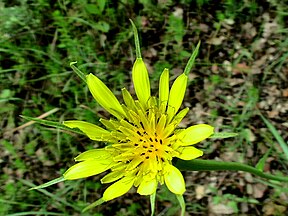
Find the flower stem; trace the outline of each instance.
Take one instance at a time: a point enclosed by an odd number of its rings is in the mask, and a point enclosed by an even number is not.
[[[243,171],[248,172],[257,176],[271,180],[274,180],[282,182],[288,182],[288,177],[278,176],[266,173],[263,172],[251,166],[236,162],[228,162],[209,160],[193,159],[195,160],[186,161],[179,159],[174,162],[175,166],[181,170],[190,171],[222,171],[226,170],[239,171]]]

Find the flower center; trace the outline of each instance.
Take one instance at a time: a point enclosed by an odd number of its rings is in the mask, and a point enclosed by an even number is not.
[[[169,153],[173,151],[173,150],[168,143],[167,139],[163,138],[155,133],[154,135],[150,135],[145,132],[145,131],[141,133],[138,129],[137,133],[140,137],[139,142],[134,143],[135,148],[136,147],[135,151],[135,155],[136,155],[140,156],[143,161],[148,160],[152,160],[161,161],[163,162],[170,159],[171,160],[172,158]]]

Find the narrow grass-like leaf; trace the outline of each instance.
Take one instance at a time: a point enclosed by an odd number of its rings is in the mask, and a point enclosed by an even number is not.
[[[101,197],[100,199],[99,199],[88,206],[83,209],[82,212],[83,213],[90,209],[102,204],[105,202]]]
[[[183,195],[177,195],[176,193],[176,196],[181,208],[181,216],[184,216],[185,214],[185,207],[186,209],[185,201],[183,197]]]
[[[86,83],[86,75],[76,67],[73,65],[78,63],[77,62],[72,62],[71,61],[70,66],[77,75]]]
[[[288,146],[285,142],[283,138],[282,138],[274,126],[260,113],[259,113],[262,119],[268,128],[283,150],[284,153],[288,161]]]
[[[34,121],[41,124],[48,126],[53,127],[64,130],[69,131],[83,135],[86,135],[77,129],[72,129],[60,123],[47,120],[45,120],[37,118],[25,116],[20,115],[20,117],[24,118],[25,119],[30,121]]]
[[[236,162],[226,162],[222,161],[208,160],[194,159],[189,161],[185,160],[177,159],[174,164],[177,168],[183,171],[223,171],[227,170],[232,171],[243,171],[248,172],[257,176],[271,180],[274,180],[282,182],[288,182],[288,177],[278,176],[266,173],[263,172],[251,166],[244,164]]]
[[[5,215],[8,216],[23,216],[30,215],[28,216],[35,215],[46,215],[48,216],[48,215],[63,216],[61,215],[65,216],[67,214],[63,214],[55,212],[39,211],[31,211],[29,212],[22,212],[11,214]]]
[[[190,72],[194,64],[194,63],[199,51],[199,49],[201,42],[199,41],[196,47],[188,61],[188,62],[184,70],[184,74],[188,76],[188,75]]]
[[[29,190],[32,190],[45,188],[55,184],[59,183],[66,180],[65,179],[62,175],[62,177],[57,178],[48,182],[35,187],[30,188]]]
[[[271,152],[272,148],[270,148],[258,162],[256,165],[256,169],[261,170],[259,171],[263,171],[265,164],[266,161],[268,157]]]
[[[131,19],[129,19],[132,25],[134,37],[136,52],[136,57],[138,58],[142,58],[141,56],[141,52],[139,38],[138,34],[137,29],[134,23]]]
[[[12,204],[10,205],[15,205],[19,206],[19,205],[31,207],[38,207],[38,205],[26,203],[13,201],[9,200],[0,199],[0,203],[4,203],[5,205]]]
[[[150,200],[151,212],[151,216],[153,216],[155,212],[155,206],[156,192],[154,192],[154,193],[150,195]]]
[[[221,139],[233,137],[238,136],[238,133],[220,132],[222,133],[215,133],[208,138],[218,139]]]
[[[81,211],[80,207],[79,207],[74,204],[74,205],[67,202],[65,197],[65,199],[64,199],[58,196],[53,194],[42,188],[43,189],[38,189],[36,190],[42,193],[47,196],[51,197],[54,201],[54,202],[56,201],[65,205],[66,206],[72,207],[73,209],[77,211]],[[19,179],[19,181],[26,185],[30,187],[35,187],[37,186],[32,183],[28,181],[23,179]]]

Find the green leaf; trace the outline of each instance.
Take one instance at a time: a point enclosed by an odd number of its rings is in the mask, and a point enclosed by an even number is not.
[[[107,0],[97,0],[97,2],[100,12],[102,13],[105,7],[106,1]]]
[[[58,183],[66,180],[65,179],[62,175],[62,177],[57,178],[48,182],[35,187],[28,189],[31,190],[40,189],[45,188]]]
[[[199,41],[196,47],[188,61],[188,62],[184,70],[184,74],[188,76],[188,75],[190,72],[194,64],[194,63],[199,51],[199,49],[201,42]]]
[[[141,55],[141,51],[140,47],[139,38],[136,26],[135,25],[131,19],[129,19],[132,25],[134,37],[135,44],[136,50],[136,57],[138,58],[142,58]]]
[[[85,4],[85,9],[89,14],[93,14],[97,15],[101,13],[101,12],[96,4],[87,4],[86,6]]]
[[[48,126],[53,127],[67,131],[69,131],[83,135],[86,135],[77,129],[74,129],[67,127],[64,125],[60,123],[47,120],[25,116],[20,115],[20,117],[24,118],[25,119],[30,121],[34,121],[41,124]]]
[[[91,4],[86,4],[85,9],[88,13],[92,14],[99,15],[103,12],[104,8],[105,8],[106,0],[97,0],[97,3]]]
[[[181,208],[181,216],[184,216],[185,214],[185,210],[186,206],[185,205],[185,199],[184,201],[183,195],[177,195],[176,193],[176,196]]]
[[[270,148],[259,161],[256,165],[256,169],[261,170],[259,171],[263,171],[265,163],[268,157],[271,152],[272,148]]]
[[[83,209],[82,212],[83,213],[90,209],[95,207],[104,203],[105,201],[105,200],[101,198],[99,199],[88,206]]]
[[[76,62],[72,62],[71,61],[70,66],[77,75],[86,83],[87,82],[86,79],[86,75],[76,67],[75,68],[74,64],[77,64],[77,60]]]
[[[274,126],[260,113],[259,114],[266,125],[277,141],[283,150],[286,157],[288,160],[288,147],[284,140],[280,135]]]
[[[98,22],[93,25],[94,28],[105,33],[106,33],[110,30],[110,26],[107,22],[101,21]]]
[[[156,192],[154,192],[154,193],[150,195],[150,199],[151,211],[151,216],[153,216],[155,212],[155,204]]]
[[[238,133],[220,132],[222,133],[215,133],[208,138],[218,139],[221,139],[233,137],[238,136]]]

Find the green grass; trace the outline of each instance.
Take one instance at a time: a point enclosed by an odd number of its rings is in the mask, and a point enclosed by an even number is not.
[[[0,115],[0,161],[2,169],[0,177],[0,215],[64,215],[79,214],[83,208],[100,197],[106,187],[101,185],[98,176],[82,180],[65,182],[42,190],[28,191],[30,187],[44,183],[60,176],[74,163],[72,159],[85,150],[103,146],[103,143],[96,143],[81,135],[35,124],[22,128],[17,128],[28,122],[19,115],[36,117],[55,109],[60,109],[44,119],[60,123],[65,120],[77,119],[99,124],[98,119],[108,117],[107,113],[94,101],[82,79],[77,76],[70,67],[70,62],[78,61],[77,66],[86,74],[92,73],[98,76],[120,99],[122,87],[131,88],[131,71],[135,56],[132,29],[128,18],[133,20],[138,27],[143,58],[150,72],[152,92],[157,93],[159,76],[165,67],[169,68],[173,79],[184,69],[192,50],[201,39],[201,45],[195,67],[192,71],[185,101],[190,110],[185,122],[189,125],[204,122],[214,125],[220,131],[240,133],[238,137],[225,140],[208,141],[199,145],[205,152],[205,158],[221,158],[227,152],[239,153],[246,164],[256,165],[270,148],[269,157],[275,162],[270,171],[275,172],[279,170],[287,175],[287,142],[287,127],[283,126],[285,122],[285,113],[279,112],[278,116],[269,118],[269,112],[285,102],[285,98],[278,94],[274,94],[275,104],[259,106],[271,99],[268,94],[273,85],[279,91],[288,88],[284,70],[287,66],[287,12],[288,7],[281,0],[265,1],[243,1],[229,0],[225,1],[197,0],[166,1],[155,6],[156,1],[148,0],[135,1],[125,0],[114,3],[108,0],[94,1],[82,0],[70,1],[20,1],[14,0],[8,3],[0,3]],[[114,215],[149,215],[149,198],[130,192],[122,199],[118,199],[95,209],[94,215],[107,215],[109,211],[113,211]],[[173,215],[180,210],[175,199],[171,200],[162,188],[156,198],[156,214]],[[218,192],[212,192],[200,201],[195,201],[194,186],[190,186],[186,197],[189,201],[187,207],[189,213],[201,212],[206,215],[209,197],[219,198]],[[245,192],[239,193],[236,183],[226,182],[233,191],[225,196],[226,201],[233,201],[233,208],[240,212],[239,204],[255,198]],[[255,48],[262,42],[266,22],[275,22],[277,27],[259,48]],[[195,184],[189,179],[192,175],[196,183],[209,185],[209,178],[202,179],[187,172],[188,185]],[[270,189],[264,199],[276,201],[281,195],[278,189]],[[247,23],[251,23],[255,29],[255,36],[251,36],[241,27]],[[226,38],[218,45],[208,43],[213,38],[222,37]],[[254,215],[253,208],[263,211],[255,202],[249,210]],[[257,106],[268,122],[264,122],[258,114]],[[245,63],[247,68],[235,70],[241,63]],[[256,62],[264,57],[263,63],[254,68]],[[167,210],[167,198],[173,207]],[[232,69],[225,67],[227,60],[231,65]],[[264,12],[269,15],[269,21],[265,20]],[[223,190],[224,186],[220,185],[218,190]],[[198,203],[194,206],[192,200]]]

